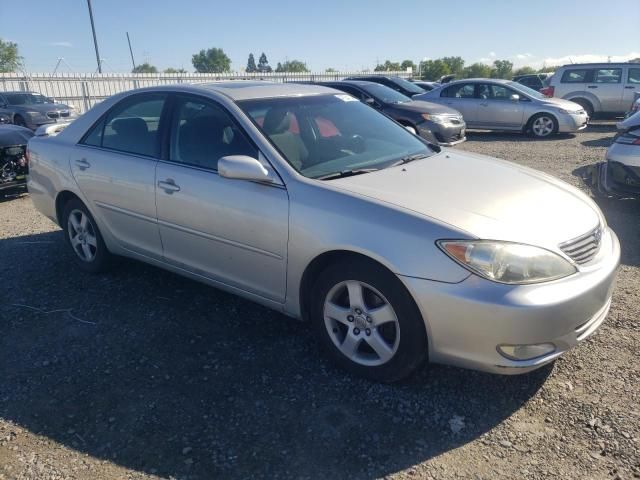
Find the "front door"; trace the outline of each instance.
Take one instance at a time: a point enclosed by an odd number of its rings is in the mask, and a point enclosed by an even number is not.
[[[475,83],[458,83],[442,89],[440,103],[444,104],[458,111],[462,114],[465,121],[468,127],[474,127],[478,122],[478,111],[479,101],[475,96]]]
[[[156,164],[156,197],[158,221],[166,261],[183,269],[278,302],[283,302],[285,297],[287,243],[288,239],[288,195],[284,185],[268,185],[250,181],[226,179],[217,174],[217,159],[227,155],[246,155],[259,158],[257,149],[225,109],[213,101],[196,96],[180,95],[175,97],[170,129],[169,158]]]
[[[524,110],[522,103],[527,100],[513,100],[512,95],[521,95],[517,92],[503,85],[484,83],[478,85],[477,94],[480,100],[478,111],[478,123],[486,128],[509,129],[522,129]]]
[[[156,217],[155,192],[155,169],[159,156],[159,125],[166,98],[166,94],[142,94],[129,97],[113,107],[108,114],[95,125],[73,151],[69,160],[74,178],[89,203],[89,207],[106,226],[111,235],[125,248],[131,251],[158,259],[162,258],[162,250]]]

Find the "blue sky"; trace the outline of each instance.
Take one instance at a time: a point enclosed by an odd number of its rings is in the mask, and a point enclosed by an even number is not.
[[[147,61],[161,69],[171,66],[192,70],[191,55],[203,48],[222,47],[232,60],[232,70],[244,69],[249,51],[258,56],[264,50],[272,66],[287,59],[301,59],[315,72],[328,68],[356,70],[375,67],[376,61],[433,58],[450,55],[461,55],[468,64],[478,61],[491,62],[496,58],[512,60],[517,66],[568,63],[570,58],[574,61],[622,60],[640,56],[640,0],[483,0],[402,0],[322,0],[318,1],[254,0],[227,1],[201,0],[92,0],[100,51],[106,71],[125,72],[131,69],[125,31],[130,33],[137,64]],[[60,56],[66,60],[59,71],[93,72],[96,66],[86,0],[0,0],[0,37],[18,43],[27,68],[30,72],[52,72]]]

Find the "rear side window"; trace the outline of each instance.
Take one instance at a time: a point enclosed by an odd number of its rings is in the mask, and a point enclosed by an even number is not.
[[[561,80],[562,83],[584,83],[588,81],[587,78],[589,71],[588,69],[573,69],[567,70],[563,73]]]
[[[593,82],[596,83],[620,83],[622,75],[622,69],[618,68],[611,69],[596,69]]]
[[[124,99],[109,111],[107,115],[94,125],[82,141],[82,144],[106,148],[128,153],[153,157],[158,156],[159,140],[159,128],[160,119],[166,98],[165,94],[152,94]]]
[[[246,155],[258,159],[258,151],[250,142],[240,128],[223,108],[213,102],[193,97],[179,97],[175,107],[171,130],[171,138],[170,159],[176,162],[216,170],[218,161],[222,157],[230,155]]]
[[[628,79],[628,83],[635,84],[640,84],[640,68],[629,68]]]
[[[469,83],[467,84],[459,84],[450,86],[444,89],[441,94],[441,97],[458,98],[474,98],[475,94],[475,88],[474,84]]]

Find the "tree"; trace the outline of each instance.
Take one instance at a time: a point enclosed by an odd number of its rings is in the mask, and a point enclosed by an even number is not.
[[[538,73],[544,73],[555,72],[555,71],[557,67],[555,66],[549,66],[543,65],[538,71]]]
[[[528,66],[524,66],[515,70],[513,73],[514,76],[521,75],[526,75],[535,74],[536,72],[537,71],[533,68]]]
[[[164,73],[172,74],[181,73],[186,73],[186,70],[182,68],[178,69],[171,67],[164,69]]]
[[[250,53],[248,59],[246,68],[246,72],[249,73],[253,73],[258,71],[253,53]]]
[[[447,75],[451,73],[448,65],[441,59],[435,60],[428,60],[420,63],[420,69],[422,73],[422,79],[432,81],[436,81],[440,79],[443,75]]]
[[[17,44],[9,41],[4,41],[0,38],[0,73],[15,72],[22,64],[22,58],[19,54]]]
[[[192,56],[192,63],[197,72],[202,73],[222,73],[230,71],[231,60],[224,52],[221,48],[211,48],[205,51],[204,49]]]
[[[293,60],[289,61],[285,61],[282,65],[279,61],[275,72],[295,72],[293,73],[302,72],[308,72],[309,70],[304,62],[297,60]]]
[[[134,68],[132,69],[132,73],[157,73],[158,71],[156,67],[146,62],[145,63],[138,65]]]
[[[336,70],[335,69],[330,67],[330,68],[325,69],[326,74],[327,73],[331,73],[336,72],[338,71]]]
[[[513,74],[513,63],[507,60],[495,60],[493,66],[491,74],[491,78],[507,79],[511,79]]]
[[[374,71],[397,71],[401,70],[401,68],[400,63],[396,62],[391,62],[390,60],[386,60],[384,64],[378,64],[374,69]]]
[[[464,66],[465,63],[463,58],[458,56],[459,57],[450,57],[444,57],[439,60],[446,64],[449,70],[450,74],[454,74],[458,77],[463,76]]]
[[[270,66],[266,56],[264,52],[260,56],[259,60],[257,70],[262,73],[269,73],[273,71],[271,66]]]
[[[406,71],[410,68],[412,71],[415,70],[416,66],[414,62],[411,60],[405,60],[401,63],[400,68],[401,70]]]
[[[482,63],[476,63],[464,68],[463,75],[464,78],[487,78],[491,76],[492,70],[490,66]]]

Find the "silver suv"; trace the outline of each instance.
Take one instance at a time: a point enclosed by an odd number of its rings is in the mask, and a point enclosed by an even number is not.
[[[593,63],[566,65],[558,69],[541,91],[544,95],[570,100],[581,105],[591,118],[594,113],[615,114],[623,114],[629,110],[634,100],[636,92],[640,93],[640,64],[628,63]]]

